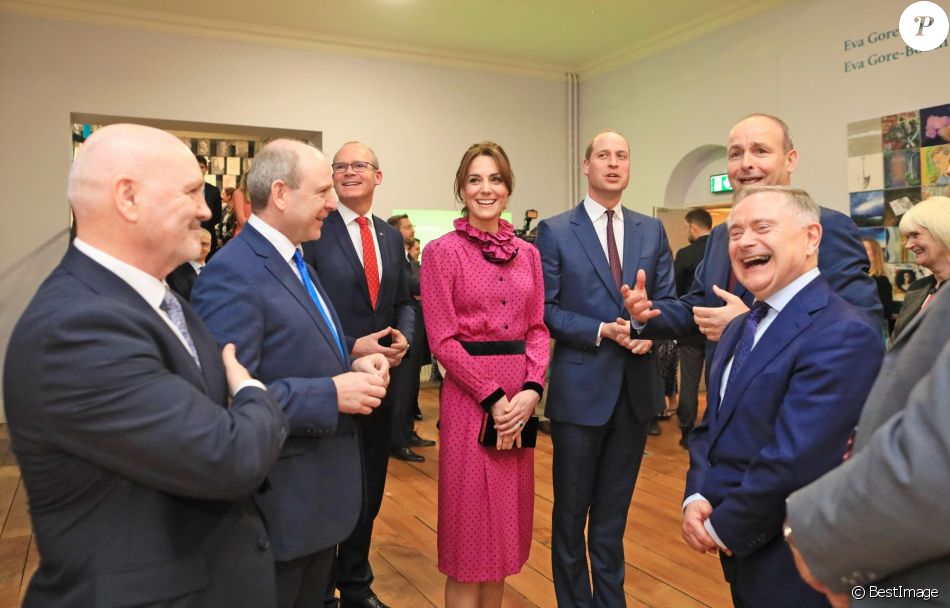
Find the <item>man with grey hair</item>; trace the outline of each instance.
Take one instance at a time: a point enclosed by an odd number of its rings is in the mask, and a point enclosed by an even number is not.
[[[326,281],[329,296],[340,316],[346,350],[354,356],[372,353],[386,357],[394,371],[393,389],[398,386],[405,368],[401,365],[414,334],[414,312],[405,260],[404,240],[401,233],[372,212],[375,190],[384,177],[376,153],[364,143],[349,141],[339,149],[332,160],[333,186],[342,204],[327,216],[325,239],[304,243],[304,257]],[[371,415],[358,419],[365,474],[365,494],[359,521],[352,535],[340,545],[335,570],[335,588],[339,588],[341,608],[387,608],[372,590],[373,574],[369,559],[373,523],[383,500],[390,450],[395,390],[390,390],[381,406]],[[330,589],[328,594],[331,601],[335,590]]]
[[[244,229],[211,262],[200,275],[191,295],[193,304],[221,343],[236,342],[241,359],[255,377],[267,384],[290,418],[290,435],[266,487],[254,496],[267,525],[276,564],[278,606],[285,608],[320,605],[330,579],[335,547],[355,529],[363,494],[362,466],[356,419],[370,414],[385,396],[390,364],[381,353],[352,359],[344,345],[344,330],[316,271],[303,260],[300,243],[320,238],[326,216],[337,206],[329,163],[319,150],[297,141],[277,140],[266,145],[256,156],[247,181],[254,210]]]
[[[219,353],[215,340],[188,304],[162,283],[176,266],[199,255],[201,221],[211,216],[203,198],[202,177],[194,156],[176,137],[153,128],[119,123],[95,131],[75,158],[69,177],[68,197],[78,230],[62,261],[37,292],[13,331],[4,364],[4,401],[13,447],[26,489],[40,562],[23,598],[23,606],[168,606],[269,608],[275,605],[274,577],[264,524],[250,500],[276,460],[289,426],[274,397],[237,362],[232,344]]]
[[[683,506],[683,536],[690,547],[700,552],[717,550],[737,608],[763,606],[798,608],[826,606],[824,597],[809,587],[797,574],[791,554],[781,535],[786,499],[792,491],[812,481],[841,462],[850,435],[880,364],[883,348],[879,335],[860,313],[834,293],[816,264],[822,234],[819,208],[804,191],[780,186],[754,186],[737,192],[728,222],[729,252],[733,271],[755,298],[750,311],[735,318],[724,331],[710,369],[706,418],[689,438],[690,463]]]

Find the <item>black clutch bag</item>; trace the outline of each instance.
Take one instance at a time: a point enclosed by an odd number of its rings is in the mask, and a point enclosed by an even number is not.
[[[478,438],[480,444],[487,447],[495,447],[497,444],[497,432],[494,425],[494,420],[491,413],[486,412],[483,416],[482,422]],[[524,426],[521,431],[521,448],[534,448],[536,444],[539,420],[538,416],[532,416],[526,421]]]

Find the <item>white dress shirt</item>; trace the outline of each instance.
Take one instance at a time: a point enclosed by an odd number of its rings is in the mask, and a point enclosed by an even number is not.
[[[338,208],[339,212],[353,244],[355,251],[360,262],[364,267],[362,238],[360,232],[360,227],[357,221],[359,215],[341,203]],[[383,267],[377,233],[373,220],[372,213],[372,208],[365,216],[368,220],[368,227],[373,239],[376,257],[380,283],[382,282],[382,271]]]
[[[181,332],[168,315],[161,307],[168,286],[162,281],[142,270],[124,262],[77,238],[72,242],[76,249],[117,276],[144,299],[166,324],[190,354],[190,348]],[[256,380],[252,379],[243,382],[239,385],[235,393],[248,386],[253,386],[266,390],[263,384]]]
[[[755,347],[768,328],[790,301],[806,286],[821,274],[817,266],[803,274],[764,300],[770,306],[765,317],[758,323],[753,339],[753,346],[749,356],[753,353]],[[730,373],[734,357],[732,355],[724,368],[719,393],[719,404],[721,405]],[[704,527],[719,547],[725,550],[727,548],[716,533],[708,517],[704,522]],[[684,510],[688,504],[697,500],[706,500],[702,494],[694,493],[685,499],[682,506]]]
[[[594,200],[588,192],[582,204],[591,221],[609,266],[609,257],[607,243],[607,208]],[[612,219],[614,235],[622,271],[624,238],[624,224],[622,212],[622,202],[619,202],[612,208],[615,212]],[[603,322],[598,327],[597,335],[595,339],[595,345],[599,347],[602,339],[601,333]]]

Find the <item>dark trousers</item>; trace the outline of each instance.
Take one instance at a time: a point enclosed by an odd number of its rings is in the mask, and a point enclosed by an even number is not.
[[[559,607],[581,608],[625,606],[623,538],[627,516],[646,441],[649,424],[635,419],[627,394],[625,381],[618,402],[608,423],[599,427],[582,426],[552,420],[554,503],[552,519],[552,557],[555,591]],[[586,555],[589,550],[593,584],[592,593]],[[589,517],[588,534],[585,544],[585,525]]]
[[[395,395],[392,435],[390,445],[394,448],[403,448],[410,447],[409,443],[414,429],[414,414],[419,409],[418,400],[420,385],[420,375],[421,369],[427,362],[429,355],[428,348],[415,342],[397,369],[398,373],[390,383],[396,385],[391,387]]]
[[[275,561],[275,566],[278,600],[278,608],[318,608],[322,606],[326,589],[331,577],[336,547],[330,547],[316,553],[289,561]]]
[[[681,380],[678,415],[679,426],[684,429],[692,429],[696,423],[698,408],[698,391],[704,365],[705,353],[705,346],[683,345],[678,345],[681,374]]]
[[[355,529],[351,536],[339,545],[333,576],[334,583],[329,587],[328,596],[332,595],[334,587],[339,589],[341,597],[354,601],[360,601],[372,596],[373,573],[368,559],[374,521],[379,512],[384,493],[384,489],[389,459],[389,449],[392,424],[394,397],[388,393],[379,407],[372,415],[356,417],[359,428],[364,467],[364,489],[362,510]],[[400,368],[394,368],[394,374]]]
[[[724,575],[729,584],[735,608],[759,608],[765,606],[772,608],[830,608],[830,604],[824,596],[807,585],[797,572],[791,552],[780,534],[776,533],[775,537],[750,556],[740,559],[719,553]],[[854,606],[861,605],[857,601]]]

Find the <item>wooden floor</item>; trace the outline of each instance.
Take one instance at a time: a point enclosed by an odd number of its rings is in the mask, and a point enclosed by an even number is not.
[[[649,439],[628,519],[625,540],[627,605],[636,607],[683,608],[731,606],[717,557],[692,552],[680,537],[680,509],[688,460],[686,452],[677,445],[679,434],[675,419],[662,422],[663,434]],[[425,463],[413,464],[391,459],[384,503],[376,523],[371,560],[376,577],[374,591],[393,608],[443,607],[443,578],[436,566],[437,489],[438,447],[417,450],[428,458]],[[0,427],[0,588],[0,608],[19,607],[26,584],[39,563],[28,516],[26,497],[9,444],[6,424]],[[529,560],[521,573],[508,579],[504,604],[506,608],[538,607],[549,608],[556,606],[551,578],[550,544],[553,489],[551,478],[552,450],[549,436],[540,434],[535,459],[536,493],[533,544]],[[422,389],[423,420],[417,428],[422,436],[436,439],[437,388]]]

